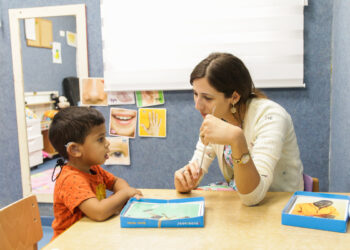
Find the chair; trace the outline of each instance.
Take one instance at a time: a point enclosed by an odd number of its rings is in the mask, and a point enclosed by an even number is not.
[[[303,174],[304,184],[304,191],[320,192],[319,191],[319,179],[315,177],[312,177],[306,174]]]
[[[35,195],[32,195],[17,201],[1,209],[0,210],[0,249],[4,250],[21,249],[37,249],[37,243],[43,236],[43,232],[37,200]]]

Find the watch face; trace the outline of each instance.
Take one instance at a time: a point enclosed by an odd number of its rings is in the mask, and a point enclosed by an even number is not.
[[[241,162],[244,164],[248,163],[248,162],[250,158],[249,152],[248,154],[244,154],[241,159]]]

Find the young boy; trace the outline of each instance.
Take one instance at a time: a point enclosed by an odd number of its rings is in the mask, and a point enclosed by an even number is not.
[[[100,112],[93,108],[83,107],[69,107],[59,111],[54,117],[49,130],[49,139],[53,146],[61,156],[69,161],[64,164],[61,160],[61,171],[56,179],[54,194],[54,214],[55,218],[52,224],[54,232],[53,239],[85,215],[91,219],[97,221],[102,221],[117,213],[119,213],[129,198],[134,197],[138,198],[143,195],[140,191],[129,186],[127,182],[121,178],[116,177],[99,166],[108,159],[109,147],[109,143],[106,139],[105,119]],[[106,188],[114,193],[106,199]]]

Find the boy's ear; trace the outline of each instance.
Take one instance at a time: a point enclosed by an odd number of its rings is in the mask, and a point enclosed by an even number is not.
[[[67,149],[66,149],[69,156],[75,157],[79,157],[81,156],[81,152],[79,144],[72,142],[67,145]]]

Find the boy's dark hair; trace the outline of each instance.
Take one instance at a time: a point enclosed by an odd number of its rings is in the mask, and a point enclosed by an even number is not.
[[[93,108],[85,107],[77,107],[73,106],[60,110],[54,117],[49,129],[49,139],[51,143],[56,150],[60,155],[66,159],[68,159],[68,155],[66,149],[66,145],[70,142],[83,143],[93,127],[103,124],[105,120],[102,114],[97,110]]]

